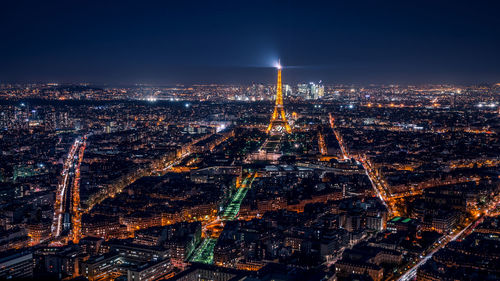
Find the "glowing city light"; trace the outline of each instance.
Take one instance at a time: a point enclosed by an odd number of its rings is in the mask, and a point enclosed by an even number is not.
[[[274,66],[278,69],[282,69],[282,66],[279,59],[277,62],[276,61]]]

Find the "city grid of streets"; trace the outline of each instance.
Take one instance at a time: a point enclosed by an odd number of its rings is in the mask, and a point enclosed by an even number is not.
[[[56,195],[56,200],[54,204],[54,212],[53,221],[51,229],[53,238],[58,238],[62,233],[64,229],[68,230],[69,226],[64,227],[64,224],[69,225],[70,213],[79,208],[79,206],[73,206],[77,202],[72,197],[79,193],[75,184],[78,185],[79,169],[79,164],[81,162],[85,145],[83,140],[81,138],[77,138],[71,147],[63,167],[61,175],[61,181],[57,188]]]
[[[237,188],[237,190],[230,200],[228,205],[222,209],[222,215],[217,217],[214,221],[208,223],[204,228],[205,232],[208,228],[219,227],[223,228],[224,222],[233,220],[237,218],[241,204],[252,184],[257,174],[254,173],[249,175],[242,181],[241,186]],[[217,242],[216,235],[205,234],[206,237],[201,243],[193,252],[192,256],[189,260],[193,262],[199,262],[207,264],[213,264],[213,254],[214,248]],[[218,231],[219,235],[221,230]]]
[[[417,281],[500,280],[500,66],[500,1],[317,1],[211,1],[108,1],[6,1],[1,10],[0,84],[0,280],[117,281],[354,281]]]
[[[58,187],[57,198],[54,211],[53,234],[54,239],[61,236],[64,230],[69,237],[76,242],[80,239],[81,211],[78,207],[79,197],[78,187],[79,183],[80,166],[85,148],[85,138],[77,138],[71,147],[62,172],[62,181]],[[240,186],[216,219],[204,224],[203,233],[205,237],[193,251],[189,258],[190,261],[209,264],[213,264],[213,252],[217,241],[217,237],[223,229],[225,221],[237,219],[241,203],[257,174],[253,173],[245,178]],[[400,272],[401,275],[398,280],[410,280],[415,277],[418,268],[431,258],[434,253],[459,237],[467,230],[473,228],[483,217],[484,213],[464,227],[456,230],[442,238],[433,247],[431,251],[417,260]],[[395,198],[402,198],[393,194],[380,177],[373,169],[369,161],[362,156],[354,157],[361,164],[377,195],[388,209],[392,217],[397,216],[398,212],[395,208]],[[351,158],[340,134],[335,128],[334,117],[330,113],[330,124],[341,149],[343,159]],[[166,164],[162,174],[181,162],[191,154],[186,153]],[[325,154],[323,135],[319,136],[320,153]],[[413,196],[417,194],[421,194],[421,190],[412,191],[402,197]],[[62,240],[53,240],[54,245],[60,245]]]
[[[437,177],[430,182],[408,182],[397,186],[400,174],[434,176],[425,165],[429,161],[426,154],[419,155],[425,149],[443,150],[445,156],[455,149],[446,142],[446,130],[435,120],[434,128],[418,129],[411,125],[365,117],[371,110],[370,104],[360,105],[359,113],[349,106],[345,112],[335,110],[344,106],[336,104],[322,107],[309,103],[293,105],[302,115],[292,112],[290,121],[295,132],[288,134],[277,128],[278,134],[265,133],[263,125],[242,123],[229,125],[226,121],[195,121],[178,124],[167,122],[125,117],[124,127],[118,129],[114,122],[106,122],[103,131],[64,132],[65,136],[73,141],[63,161],[51,161],[62,165],[56,192],[50,238],[38,237],[36,232],[30,233],[35,247],[49,246],[51,251],[80,245],[94,239],[102,239],[103,244],[123,243],[130,247],[167,247],[173,266],[183,267],[201,265],[258,270],[271,260],[300,267],[302,263],[329,274],[334,271],[341,276],[351,272],[352,258],[359,251],[380,251],[384,239],[392,239],[396,249],[389,254],[398,257],[397,264],[378,272],[387,280],[412,280],[426,268],[452,241],[461,241],[470,235],[483,220],[497,213],[498,198],[494,198],[495,173],[491,171],[499,162],[481,142],[495,144],[495,132],[489,128],[460,128],[463,138],[451,139],[455,143],[463,140],[467,146],[455,151],[458,156],[437,163],[445,167],[432,168],[447,176]],[[452,204],[459,203],[452,212],[456,221],[444,227],[426,222],[413,212],[433,199],[428,195],[442,188],[448,192],[439,198]],[[186,113],[210,112],[224,105],[187,104],[173,109]],[[434,106],[423,111],[401,105],[396,110],[408,110],[433,120],[428,111],[443,110]],[[472,145],[483,154],[482,158],[460,153]],[[230,246],[248,243],[245,239],[257,239],[259,231],[266,234],[242,250]],[[455,186],[465,189],[473,186],[476,193],[457,195]],[[122,274],[116,269],[100,276],[117,277]],[[409,135],[417,137],[420,143],[407,145]],[[382,112],[392,111],[396,106],[376,106]],[[376,259],[368,260],[368,266],[377,268]],[[394,151],[385,152],[394,145],[388,141],[398,143]],[[271,238],[266,236],[279,231],[284,233]],[[407,235],[406,239],[397,242],[398,235]],[[389,127],[372,126],[376,121]],[[401,249],[415,246],[411,253]],[[130,122],[137,122],[134,129],[130,129]],[[410,246],[403,244],[414,239]],[[114,180],[106,181],[114,173]],[[424,211],[435,208],[424,206]],[[473,113],[481,116],[482,110]],[[458,135],[453,128],[452,136]],[[235,224],[226,222],[240,220]]]

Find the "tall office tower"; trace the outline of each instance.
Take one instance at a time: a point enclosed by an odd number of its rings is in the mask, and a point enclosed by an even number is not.
[[[292,87],[290,85],[286,84],[285,83],[284,88],[285,97],[290,97],[292,94]]]
[[[324,97],[324,86],[321,82],[321,80],[318,86],[318,98],[320,99]]]
[[[298,84],[298,96],[305,99],[308,98],[310,90],[309,85],[307,84]]]
[[[309,84],[310,88],[309,97],[307,98],[312,99],[317,99],[318,97],[318,84],[317,86],[314,82],[310,82]]]

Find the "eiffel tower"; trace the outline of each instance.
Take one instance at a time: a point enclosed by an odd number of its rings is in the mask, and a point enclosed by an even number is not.
[[[274,135],[278,134],[291,133],[291,128],[286,118],[285,112],[283,104],[282,88],[281,75],[281,66],[278,62],[278,72],[277,85],[276,98],[275,105],[273,113],[271,117],[270,123],[266,131],[268,134],[272,134]]]

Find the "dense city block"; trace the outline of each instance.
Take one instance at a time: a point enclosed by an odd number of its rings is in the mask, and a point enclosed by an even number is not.
[[[498,86],[462,87],[439,85],[417,87],[387,86],[360,87],[309,83],[282,87],[280,68],[278,85],[228,85],[157,87],[142,85],[125,88],[53,84],[1,85],[0,176],[0,278],[44,278],[66,280],[230,280],[268,280],[279,278],[286,280],[455,280],[462,278],[492,280],[500,278],[498,259],[500,252],[499,224],[500,160]],[[273,105],[273,92],[281,93]]]

